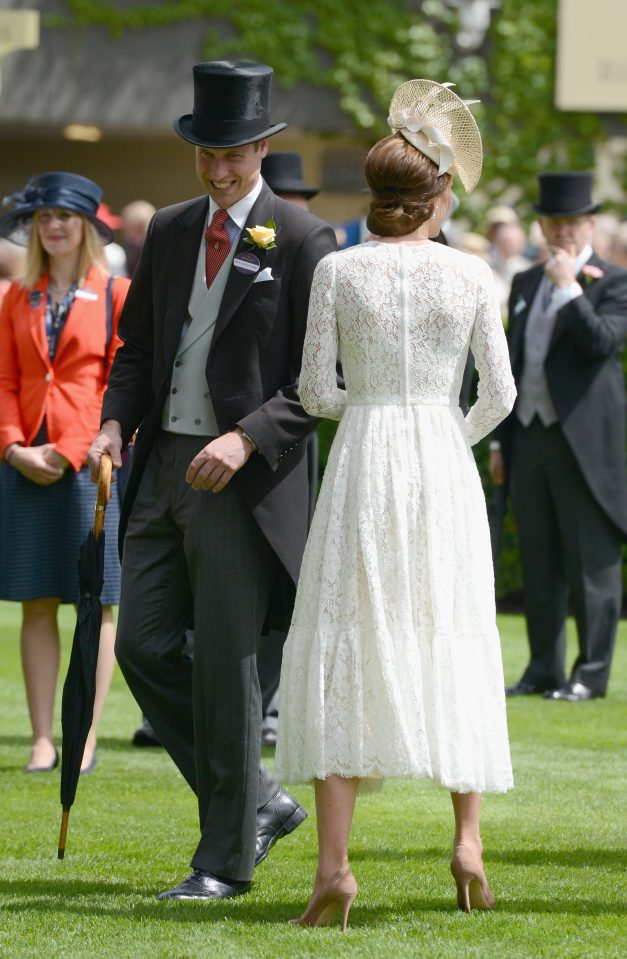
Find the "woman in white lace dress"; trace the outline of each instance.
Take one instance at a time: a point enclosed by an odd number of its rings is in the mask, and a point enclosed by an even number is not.
[[[327,923],[341,908],[343,929],[357,888],[348,863],[348,839],[358,784],[387,777],[430,777],[451,791],[455,818],[453,870],[460,908],[491,908],[494,902],[483,871],[479,821],[481,793],[512,787],[500,645],[495,620],[494,583],[485,501],[471,448],[512,410],[515,394],[496,292],[489,267],[481,260],[433,242],[451,203],[451,169],[459,173],[467,189],[478,179],[481,157],[480,137],[467,106],[447,88],[424,80],[403,85],[392,102],[390,122],[397,133],[379,142],[368,155],[365,172],[373,196],[367,226],[377,238],[321,260],[314,277],[300,384],[301,401],[310,414],[339,420],[303,562],[292,624],[283,654],[277,768],[283,781],[315,781],[320,858],[312,898],[299,923],[307,925]],[[468,350],[472,350],[480,376],[478,400],[464,420],[457,401]],[[337,389],[335,370],[339,350],[347,391]]]

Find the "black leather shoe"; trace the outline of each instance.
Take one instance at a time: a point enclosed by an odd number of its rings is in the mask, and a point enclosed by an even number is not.
[[[273,845],[281,838],[290,833],[300,825],[307,816],[306,811],[282,787],[277,792],[267,804],[257,811],[257,834],[255,864],[257,866],[265,859]]]
[[[247,892],[251,887],[252,881],[238,881],[219,878],[206,871],[195,869],[189,877],[175,887],[159,894],[157,898],[161,900],[216,900],[232,898]]]
[[[544,698],[554,700],[560,700],[572,702],[581,702],[605,696],[605,692],[592,689],[579,682],[569,682],[562,688],[553,690],[549,690],[544,693]]]
[[[264,716],[261,726],[261,746],[276,746],[276,738],[278,722],[278,718],[275,716]]]
[[[148,720],[144,717],[141,725],[135,732],[132,739],[132,744],[136,746],[145,747],[160,747],[162,745],[155,732]]]
[[[517,682],[505,688],[505,692],[507,697],[545,693],[546,687],[542,686],[538,686],[522,679]]]

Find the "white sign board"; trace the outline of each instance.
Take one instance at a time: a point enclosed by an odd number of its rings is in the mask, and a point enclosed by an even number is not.
[[[559,0],[557,27],[557,67],[555,104],[558,109],[569,111],[627,112],[627,0]]]

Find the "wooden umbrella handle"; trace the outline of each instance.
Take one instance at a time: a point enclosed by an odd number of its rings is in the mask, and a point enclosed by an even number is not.
[[[98,540],[104,528],[105,513],[106,507],[111,495],[112,460],[110,454],[104,452],[101,458],[96,500],[94,523],[94,537]]]

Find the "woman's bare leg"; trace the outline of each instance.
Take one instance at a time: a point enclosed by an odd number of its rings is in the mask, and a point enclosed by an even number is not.
[[[323,780],[314,780],[319,854],[316,880],[325,881],[340,871],[345,871],[349,868],[348,847],[357,790],[359,783],[359,778],[348,779],[336,775],[332,775]]]
[[[348,854],[348,845],[359,779],[332,775],[323,780],[314,780],[315,790],[319,855],[313,893],[302,917],[294,922],[304,925],[321,925],[332,919],[341,909],[342,917],[342,929],[346,927],[348,912],[357,890],[355,881],[350,870]]]
[[[494,899],[486,879],[482,861],[482,842],[480,832],[481,793],[451,793],[455,819],[454,855],[451,864],[451,871],[457,886],[457,899],[459,907],[469,912],[472,908],[491,909],[494,905]]]
[[[46,768],[52,764],[56,756],[53,732],[54,701],[59,668],[60,648],[57,614],[60,600],[52,597],[22,602],[21,657],[28,707],[32,730],[32,747],[29,768]]]
[[[92,724],[88,736],[82,763],[82,769],[88,767],[92,760],[96,745],[96,733],[98,724],[110,685],[115,665],[114,643],[116,630],[111,606],[103,606],[102,615],[102,624],[100,634],[100,643],[96,677],[96,690]]]
[[[482,853],[482,843],[480,833],[480,814],[482,797],[480,793],[451,793],[455,820],[455,846],[462,844],[471,846],[481,857]]]

